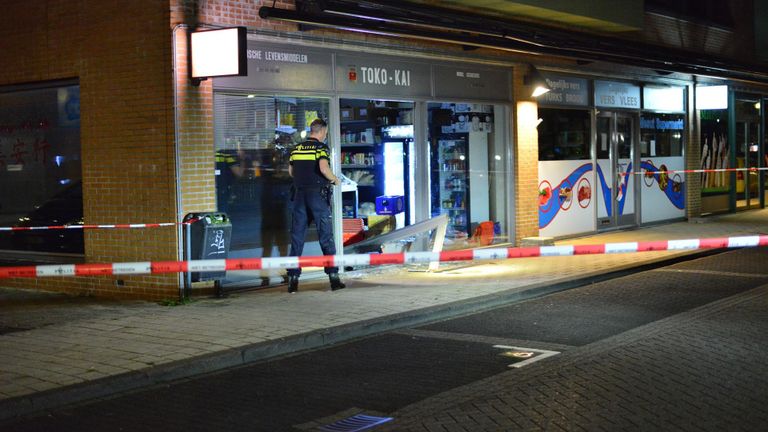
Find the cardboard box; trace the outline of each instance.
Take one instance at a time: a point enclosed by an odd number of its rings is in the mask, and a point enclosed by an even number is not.
[[[392,195],[390,196],[381,196],[377,197],[375,202],[376,212],[379,215],[394,215],[400,213],[404,211],[404,197],[401,195]]]
[[[366,233],[367,238],[386,233],[392,231],[396,228],[396,221],[395,216],[387,215],[370,215],[367,219],[368,225],[368,229]]]

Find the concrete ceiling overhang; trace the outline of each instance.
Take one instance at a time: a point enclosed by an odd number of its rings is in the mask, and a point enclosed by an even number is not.
[[[643,21],[643,0],[622,0],[621,7],[617,7],[617,2],[613,0],[597,0],[585,1],[563,0],[415,0],[408,0],[413,3],[450,8],[460,11],[471,12],[506,18],[528,19],[554,23],[566,26],[575,26],[594,31],[607,32],[619,32],[636,31],[642,29]]]
[[[324,27],[363,33],[458,44],[467,47],[487,48],[529,55],[545,55],[584,62],[603,62],[645,68],[663,75],[674,72],[706,78],[728,79],[764,85],[768,84],[768,65],[741,59],[723,58],[702,53],[654,45],[638,41],[629,42],[620,38],[606,37],[604,32],[579,31],[564,25],[558,27],[515,18],[490,16],[479,10],[467,11],[446,7],[447,2],[457,2],[461,0],[447,0],[433,4],[425,0],[297,0],[297,8],[293,10],[264,6],[259,9],[261,18],[294,22],[309,28]],[[634,14],[644,20],[644,12]],[[589,2],[567,1],[570,3],[593,3]]]

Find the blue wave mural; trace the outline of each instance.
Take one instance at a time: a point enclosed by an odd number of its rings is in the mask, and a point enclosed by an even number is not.
[[[644,178],[652,177],[673,205],[682,211],[685,207],[684,199],[685,193],[685,181],[677,182],[670,178],[668,174],[661,174],[660,171],[666,171],[666,167],[657,167],[650,161],[643,161],[641,164],[641,168],[647,171],[654,172],[654,174],[643,174]]]
[[[612,199],[612,189],[606,180],[599,163],[597,166],[597,171],[603,197],[603,206],[604,206],[608,217],[612,217],[612,206],[609,205]],[[618,201],[618,211],[619,215],[623,215],[624,206],[626,201],[628,182],[631,176],[632,168],[632,163],[629,163],[624,174],[620,185],[619,186],[622,192],[619,200]]]
[[[577,168],[556,186],[552,187],[551,195],[547,202],[539,206],[539,228],[542,229],[549,225],[561,210],[562,199],[558,195],[560,188],[570,188],[574,190],[579,179],[585,174],[592,171],[592,163],[585,163]]]

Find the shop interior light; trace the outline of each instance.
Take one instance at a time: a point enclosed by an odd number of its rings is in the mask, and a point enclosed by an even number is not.
[[[246,27],[234,27],[222,29],[197,31],[190,32],[190,67],[189,72],[193,85],[199,85],[200,81],[210,77],[231,76],[247,76],[246,31]]]
[[[529,68],[527,73],[524,77],[524,85],[531,87],[533,90],[531,96],[535,98],[544,94],[552,90],[548,83],[535,66],[529,64]]]
[[[760,102],[756,102],[754,105],[754,107],[756,110],[760,110],[761,106],[761,103]]]

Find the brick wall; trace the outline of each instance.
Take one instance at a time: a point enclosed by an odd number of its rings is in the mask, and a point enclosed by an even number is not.
[[[514,126],[515,147],[514,166],[514,188],[516,233],[515,244],[519,244],[522,238],[534,236],[538,236],[538,133],[536,127],[538,115],[536,101],[529,96],[532,89],[523,83],[523,78],[527,71],[527,67],[516,67],[513,75],[515,103]]]
[[[79,78],[81,97],[81,145],[85,224],[164,222],[175,220],[175,169],[174,165],[171,63],[171,33],[168,28],[169,12],[167,2],[158,0],[136,0],[128,2],[112,0],[52,0],[24,1],[10,0],[3,3],[4,20],[0,32],[0,85],[74,78]],[[150,230],[107,230],[86,232],[86,262],[114,262],[176,259],[177,234],[174,229],[162,228]],[[3,285],[21,286],[110,297],[166,298],[175,296],[177,291],[176,275],[130,277],[112,277],[20,280],[2,281]]]
[[[689,109],[686,120],[687,129],[686,134],[687,139],[686,144],[686,165],[687,169],[697,169],[701,168],[701,153],[700,118],[696,109]],[[687,212],[686,217],[691,218],[701,217],[702,208],[701,191],[702,187],[701,174],[688,174],[686,177],[686,208]],[[693,85],[688,85],[688,106],[694,108]]]

